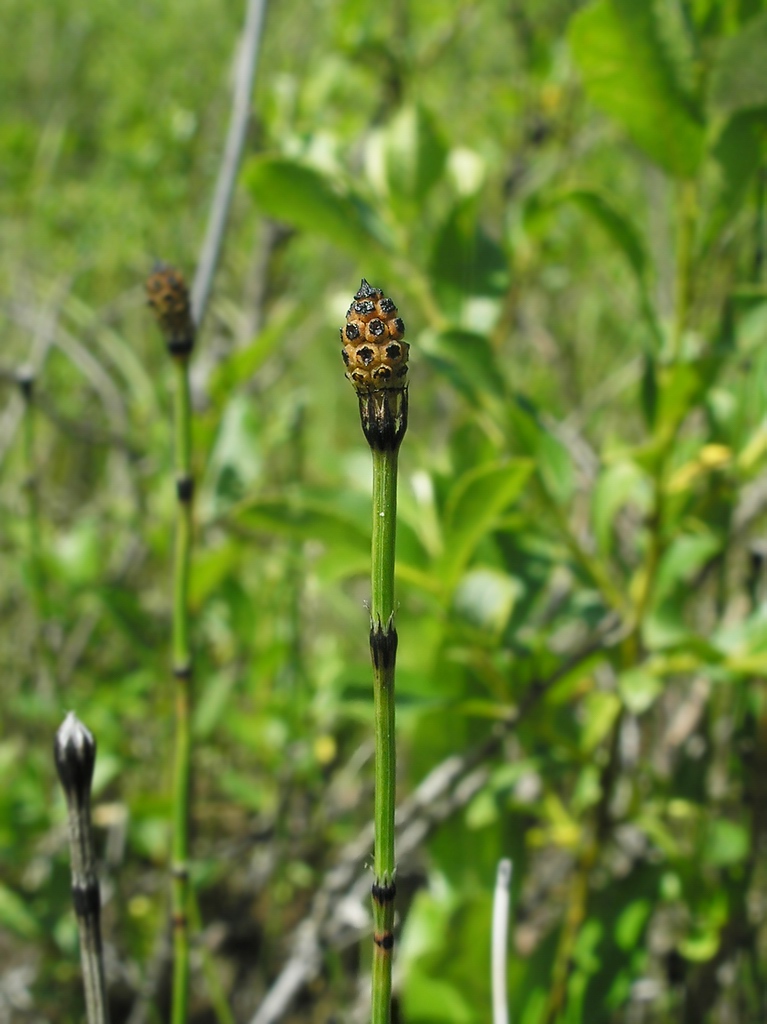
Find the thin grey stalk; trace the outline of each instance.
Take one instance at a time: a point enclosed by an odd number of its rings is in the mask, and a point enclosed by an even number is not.
[[[266,0],[248,0],[245,21],[240,41],[232,111],[222,160],[216,184],[205,236],[192,288],[192,317],[198,328],[205,315],[225,233],[235,185],[245,143],[249,121],[251,96],[261,42]]]
[[[96,756],[96,742],[92,734],[77,718],[73,712],[69,712],[56,735],[54,745],[54,758],[59,777],[66,796],[71,857],[72,897],[79,930],[81,957],[88,1024],[108,1024],[109,1019],[100,920],[100,893],[96,868],[91,822],[91,788]]]
[[[491,972],[493,1015],[493,1024],[509,1024],[509,1018],[507,984],[507,959],[510,889],[512,874],[512,860],[503,859],[498,862],[494,894],[492,927],[491,962]]]

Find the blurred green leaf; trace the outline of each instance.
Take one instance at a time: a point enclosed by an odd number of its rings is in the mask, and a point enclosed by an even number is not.
[[[652,910],[652,905],[649,899],[641,898],[628,903],[620,913],[615,925],[615,941],[622,950],[632,950],[638,943]]]
[[[710,821],[705,840],[701,845],[702,856],[705,862],[715,867],[729,867],[743,862],[748,855],[750,846],[749,830],[742,825],[723,819]]]
[[[369,554],[370,532],[369,507],[363,495],[353,495],[347,492],[335,495],[306,492],[291,497],[259,498],[249,499],[236,508],[232,514],[238,520],[254,529],[283,536],[322,541],[327,544],[353,548]]]
[[[722,113],[729,114],[739,111],[767,106],[767,77],[765,73],[765,55],[767,51],[767,11],[751,19],[738,34],[722,42],[711,74],[709,99],[713,108]]]
[[[253,340],[243,348],[235,349],[213,369],[210,387],[211,395],[219,401],[224,402],[234,390],[252,380],[263,364],[284,341],[289,331],[295,327],[296,309],[294,302],[287,302],[282,310],[276,312]]]
[[[51,554],[51,561],[57,575],[73,586],[85,586],[100,576],[103,566],[103,533],[99,523],[90,517],[84,516],[74,522],[70,530],[59,535],[55,550]]]
[[[445,552],[440,561],[440,572],[448,591],[453,589],[481,538],[498,525],[499,517],[519,495],[532,470],[532,463],[524,458],[479,467],[463,475],[452,488],[447,503],[444,522]]]
[[[679,943],[679,952],[688,960],[694,963],[704,963],[712,959],[718,950],[720,943],[720,936],[719,929],[712,924],[707,927],[701,927],[697,929]]]
[[[711,245],[722,231],[727,229],[747,197],[749,188],[758,170],[765,119],[751,112],[742,112],[729,119],[711,149],[716,175],[715,187],[711,202],[707,204],[704,244]]]
[[[466,574],[457,586],[454,597],[454,611],[467,622],[479,628],[498,633],[504,629],[512,612],[516,600],[520,592],[520,583],[512,577],[492,569],[478,568]]]
[[[646,476],[634,462],[621,460],[609,465],[600,473],[593,492],[592,503],[592,520],[595,536],[600,553],[604,555],[611,553],[616,518],[620,510],[629,504],[642,511],[648,508],[651,497],[651,492]]]
[[[242,545],[231,541],[196,553],[193,560],[193,570],[191,575],[189,600],[192,608],[196,610],[218,589],[226,578],[242,562]]]
[[[498,297],[503,295],[508,287],[509,277],[508,260],[500,245],[488,236],[479,223],[480,206],[478,197],[470,197],[459,200],[455,203],[436,235],[431,258],[431,276],[440,295],[444,296],[448,302],[452,296],[467,296],[472,295]]]
[[[368,159],[370,177],[390,199],[394,206],[409,210],[414,206],[421,205],[444,172],[447,146],[431,115],[419,104],[402,108],[369,144]]]
[[[668,49],[663,44],[653,4],[631,0],[596,0],[573,17],[570,24],[569,37],[575,59],[583,75],[586,90],[593,102],[620,123],[636,143],[656,162],[673,176],[683,178],[694,175],[702,158],[704,146],[704,129],[700,117],[679,85],[679,70],[672,65]]]
[[[621,673],[618,682],[620,696],[625,706],[632,714],[638,715],[643,714],[652,705],[663,690],[663,682],[659,677],[641,667],[637,667]]]
[[[586,695],[582,703],[583,723],[581,735],[581,749],[586,753],[592,752],[607,735],[614,723],[620,711],[621,703],[617,695],[613,693],[600,691],[594,691]]]
[[[220,514],[235,502],[243,498],[259,478],[263,466],[262,445],[262,432],[254,403],[244,393],[236,393],[230,397],[222,415],[205,471],[206,499],[212,513]]]
[[[570,203],[576,205],[598,222],[625,257],[628,263],[640,282],[643,282],[649,266],[648,257],[644,241],[632,220],[603,195],[597,192],[584,189],[576,189],[558,194],[554,201],[559,204]]]
[[[559,504],[564,505],[570,500],[575,484],[571,456],[563,444],[552,433],[541,420],[537,411],[524,396],[518,395],[515,402],[509,405],[508,410],[513,429],[523,448],[533,459],[537,473],[551,498]]]
[[[40,934],[39,923],[29,907],[28,901],[0,882],[0,925],[21,938],[28,940],[35,940]]]
[[[665,600],[680,586],[687,586],[708,561],[721,550],[721,539],[708,531],[697,534],[680,535],[673,540],[663,555],[657,572],[653,594],[653,602],[659,603]]]
[[[663,445],[669,432],[675,430],[702,395],[707,383],[707,372],[708,368],[703,360],[679,362],[674,364],[660,367],[657,375],[658,389],[656,417],[656,433]]]
[[[267,157],[256,157],[249,162],[244,171],[245,181],[261,212],[310,234],[318,235],[341,248],[359,256],[360,244],[375,248],[380,247],[383,231],[372,208],[358,197],[340,191],[328,177],[312,167],[285,158]]]
[[[481,405],[489,398],[502,398],[506,390],[504,376],[497,364],[496,356],[486,336],[468,331],[449,330],[441,332],[425,332],[419,339],[419,350],[472,404]]]

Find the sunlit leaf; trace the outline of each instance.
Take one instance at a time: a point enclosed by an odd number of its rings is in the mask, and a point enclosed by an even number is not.
[[[312,167],[284,158],[258,157],[251,160],[244,172],[245,180],[261,212],[307,233],[320,236],[341,248],[359,255],[360,243],[376,248],[380,245],[382,230],[372,209],[358,197],[342,191],[324,174]]]
[[[646,477],[635,463],[621,460],[607,466],[600,475],[593,492],[592,505],[592,519],[595,535],[600,552],[606,554],[611,551],[613,542],[613,533],[616,523],[616,517],[620,510],[629,504],[640,510],[647,508],[651,497],[649,485]]]
[[[748,829],[742,825],[723,819],[710,821],[707,833],[706,840],[701,846],[703,859],[708,863],[717,867],[727,867],[743,862],[748,855],[750,844]]]
[[[620,696],[626,708],[633,714],[638,715],[643,713],[652,705],[663,690],[663,681],[656,675],[640,667],[635,667],[624,672],[620,675],[618,683]]]
[[[425,332],[419,340],[419,348],[429,361],[472,403],[480,405],[489,397],[501,398],[505,391],[505,379],[497,363],[496,356],[486,336],[468,331],[450,330],[437,333]]]
[[[409,207],[423,202],[443,173],[447,154],[447,146],[431,115],[420,105],[404,106],[371,142],[368,156],[369,174],[395,205]]]
[[[479,223],[479,204],[475,197],[459,200],[453,207],[436,235],[431,262],[431,273],[440,294],[498,296],[504,294],[508,286],[509,275],[508,260],[500,245],[488,236]]]
[[[765,73],[765,54],[767,50],[767,11],[749,20],[741,32],[722,43],[711,75],[710,102],[716,110],[727,113],[767,106],[767,77]]]
[[[28,902],[17,893],[0,882],[0,926],[23,939],[32,940],[38,937],[40,930],[38,921],[28,906]]]
[[[498,524],[499,517],[519,495],[532,470],[532,465],[528,460],[517,459],[479,467],[460,478],[451,491],[445,515],[445,553],[441,561],[441,571],[448,587],[453,586],[480,540]]]
[[[620,710],[620,701],[616,694],[602,691],[594,691],[585,697],[582,703],[583,723],[581,738],[581,748],[586,752],[592,752],[606,736],[613,725]]]
[[[633,221],[601,193],[582,189],[576,189],[559,194],[555,198],[556,203],[571,203],[578,206],[599,223],[622,253],[638,279],[643,280],[648,269],[648,256],[645,243]]]
[[[594,103],[615,119],[653,160],[675,177],[685,178],[695,174],[702,157],[704,144],[704,130],[699,116],[680,86],[678,71],[672,65],[668,49],[663,45],[653,5],[632,0],[595,0],[572,18],[569,35],[574,57],[582,73],[586,90]]]

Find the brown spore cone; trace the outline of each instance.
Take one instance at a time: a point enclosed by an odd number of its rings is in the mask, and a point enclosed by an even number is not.
[[[409,346],[404,340],[405,326],[393,301],[384,295],[381,289],[373,287],[364,278],[347,312],[345,326],[340,329],[343,344],[342,355],[346,368],[346,375],[358,393],[363,394],[386,389],[403,389],[407,383]]]
[[[183,275],[176,268],[161,262],[157,262],[146,282],[147,299],[165,336],[169,352],[176,356],[184,356],[189,354],[194,346],[195,334],[195,326],[192,317],[190,295]]]

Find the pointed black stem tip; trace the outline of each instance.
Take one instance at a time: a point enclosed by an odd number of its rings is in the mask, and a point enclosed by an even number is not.
[[[96,757],[96,741],[93,735],[79,720],[73,712],[69,712],[56,734],[54,745],[54,757],[58,774],[68,800],[73,799],[82,804],[89,798]]]
[[[355,299],[360,300],[368,298],[372,296],[377,296],[380,294],[380,290],[370,285],[366,279],[362,277],[360,287],[355,295]]]

